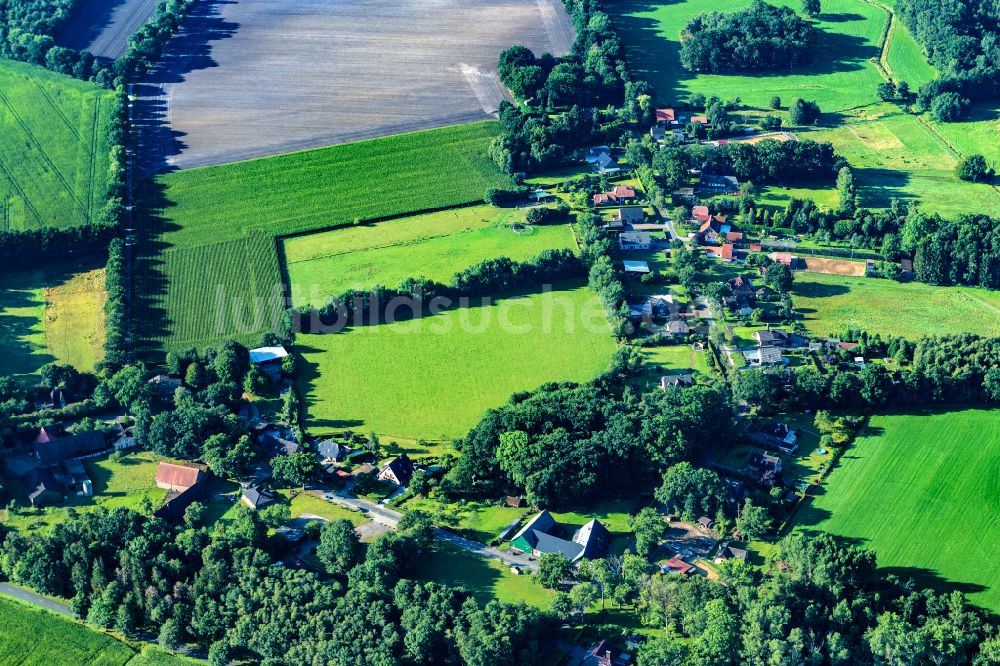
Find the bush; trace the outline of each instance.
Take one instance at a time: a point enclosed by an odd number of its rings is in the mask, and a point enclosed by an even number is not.
[[[809,125],[817,123],[821,115],[821,111],[818,105],[815,101],[807,101],[800,98],[795,98],[791,104],[789,113],[792,124],[797,125]]]
[[[939,122],[954,122],[960,119],[965,113],[969,104],[969,100],[953,92],[947,92],[938,95],[931,101],[930,113],[933,119]]]

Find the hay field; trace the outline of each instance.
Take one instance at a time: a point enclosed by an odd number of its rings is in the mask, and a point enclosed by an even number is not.
[[[796,515],[796,529],[825,531],[860,544],[877,552],[879,566],[886,572],[915,578],[919,586],[928,585],[941,590],[962,589],[972,603],[1000,612],[1000,570],[989,563],[1000,561],[1000,490],[995,475],[1000,459],[1000,411],[967,409],[959,411],[929,411],[872,416],[868,429],[840,460],[819,491]]]
[[[445,0],[241,0],[237,2],[208,0],[198,5],[155,72],[147,78],[146,105],[166,123],[161,141],[154,142],[160,168],[186,168],[215,164],[486,118],[506,95],[494,71],[499,52],[513,44],[524,44],[540,53],[566,54],[574,38],[571,24],[559,0],[494,0],[488,3]]]
[[[301,353],[302,370],[299,374],[299,388],[306,402],[310,430],[350,429],[409,439],[448,439],[464,435],[490,407],[502,405],[514,392],[533,389],[548,381],[587,381],[605,370],[616,345],[597,296],[585,286],[570,285],[555,291],[499,298],[489,305],[451,310],[437,316],[379,326],[358,327],[340,334],[297,335],[296,351]]]
[[[808,331],[816,335],[840,335],[847,327],[858,327],[887,336],[903,336],[911,339],[926,336],[965,332],[988,336],[1000,336],[1000,292],[970,287],[938,287],[915,282],[903,283],[881,279],[797,272],[793,288],[794,305]]]
[[[111,94],[95,85],[83,82],[30,65],[0,58],[0,230],[16,231],[48,227],[67,228],[86,223],[98,215],[106,192],[110,148],[104,138],[112,103]]]
[[[880,41],[887,16],[883,10],[859,0],[826,0],[816,24],[821,31],[813,64],[788,73],[759,73],[743,75],[725,75],[691,74],[680,65],[680,32],[689,20],[702,13],[713,11],[735,11],[749,5],[751,0],[732,0],[722,5],[714,0],[687,0],[677,3],[659,3],[648,0],[626,0],[609,4],[607,9],[612,15],[619,35],[626,47],[629,64],[633,74],[648,81],[654,88],[658,104],[672,104],[698,92],[730,99],[739,96],[745,104],[766,108],[772,95],[780,95],[786,108],[794,97],[815,99],[824,112],[838,111],[878,101],[874,89],[883,79],[869,58],[878,58]],[[777,0],[773,4],[789,6],[799,13],[801,4],[792,0]]]
[[[505,256],[517,261],[530,260],[545,250],[574,247],[573,231],[569,223],[534,227],[531,235],[515,235],[510,225],[524,220],[524,210],[503,210],[483,205],[456,209],[285,239],[283,247],[292,293],[292,302],[297,306],[309,303],[318,306],[349,289],[369,289],[377,285],[395,287],[402,279],[420,276],[446,284],[459,271],[486,259]]]
[[[104,289],[104,270],[89,263],[75,263],[65,266],[54,266],[0,274],[0,330],[4,334],[0,346],[0,374],[33,374],[42,366],[51,362],[68,363],[82,371],[91,371],[103,356],[104,327],[103,308],[106,297]]]
[[[164,174],[145,192],[144,245],[147,252],[138,263],[145,353],[156,355],[164,351],[209,346],[229,336],[252,345],[285,309],[276,242],[278,236],[314,231],[366,220],[481,201],[486,188],[511,184],[485,153],[496,130],[496,123],[475,123],[236,163]]]

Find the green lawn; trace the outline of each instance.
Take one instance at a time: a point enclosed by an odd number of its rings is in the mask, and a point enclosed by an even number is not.
[[[250,344],[272,325],[285,307],[276,244],[277,237],[479,201],[488,187],[511,184],[487,155],[487,147],[498,130],[496,123],[484,122],[400,135],[212,167],[186,170],[164,175],[143,192],[145,247],[149,251],[138,263],[145,352],[154,356],[164,351],[208,346],[230,336]]]
[[[433,516],[435,523],[449,528],[473,532],[472,538],[483,543],[487,543],[496,537],[517,518],[530,514],[531,510],[500,506],[474,501],[466,501],[456,503],[427,498],[416,498],[405,503],[405,510],[422,510]]]
[[[598,297],[585,287],[567,287],[548,292],[501,298],[488,306],[453,309],[436,316],[378,326],[359,327],[340,334],[298,335],[296,347],[304,362],[298,383],[306,402],[310,429],[352,429],[405,438],[448,439],[462,435],[491,407],[502,405],[513,392],[533,389],[546,381],[587,381],[604,370],[616,346]]]
[[[968,410],[938,411],[872,416],[868,431],[857,439],[825,481],[819,494],[797,513],[796,529],[826,531],[877,551],[879,565],[888,572],[916,578],[919,585],[963,590],[972,602],[994,611],[1000,610],[1000,570],[990,563],[1000,562],[1000,524],[997,520],[1000,493],[995,476],[1000,460],[1000,410]]]
[[[817,23],[820,34],[813,63],[790,73],[763,73],[743,75],[694,75],[680,66],[680,32],[689,20],[702,13],[713,11],[735,11],[749,5],[751,0],[732,0],[721,5],[713,0],[688,0],[677,3],[651,3],[645,0],[627,0],[607,5],[618,33],[626,47],[629,64],[633,74],[648,81],[654,88],[658,104],[673,104],[696,92],[728,99],[739,97],[747,104],[765,108],[773,95],[780,95],[785,109],[795,96],[816,100],[823,111],[829,113],[876,102],[875,88],[883,79],[870,58],[878,56],[879,43],[887,17],[884,11],[861,0],[826,0]],[[791,7],[798,13],[802,7],[798,1],[780,0],[772,3]]]
[[[356,526],[369,522],[365,515],[357,511],[353,511],[327,501],[308,492],[300,492],[290,503],[291,516],[295,518],[303,514],[310,514],[317,515],[330,521],[342,519],[346,519]]]
[[[904,283],[873,278],[841,276],[798,272],[795,276],[793,292],[795,306],[808,330],[815,335],[841,334],[848,326],[860,327],[883,335],[913,338],[950,333],[968,332],[988,336],[1000,336],[1000,292],[983,289],[962,287],[937,287],[916,282]]]
[[[422,557],[412,577],[418,580],[435,582],[461,588],[469,592],[483,604],[494,598],[509,603],[521,602],[547,610],[556,592],[542,587],[530,574],[514,575],[509,569],[497,560],[480,557],[451,545],[437,541],[432,547],[431,551]]]
[[[154,646],[133,647],[115,638],[49,612],[0,596],[0,663],[24,666],[42,666],[86,664],[92,666],[173,666],[198,663],[194,660],[171,655]]]
[[[659,387],[660,378],[664,375],[690,373],[696,378],[711,378],[711,372],[708,365],[706,352],[695,352],[689,344],[679,345],[639,348],[645,362],[643,375],[636,380],[636,384],[646,390],[651,390]]]
[[[761,205],[770,207],[774,209],[784,210],[791,199],[806,199],[814,201],[820,208],[833,209],[839,205],[839,195],[834,185],[819,185],[811,187],[797,187],[793,188],[774,186],[763,187],[756,201]]]
[[[3,517],[2,524],[19,529],[45,529],[66,520],[69,508],[81,513],[99,507],[110,509],[123,506],[139,511],[145,498],[155,509],[162,503],[166,495],[166,490],[155,487],[155,477],[159,461],[166,459],[151,452],[135,452],[126,455],[120,463],[116,463],[106,456],[84,460],[84,465],[93,483],[94,495],[90,497],[69,496],[66,500],[53,506],[37,509],[30,507],[19,481],[9,476],[4,476],[6,497],[15,499],[20,506],[12,512],[6,509],[0,512]]]
[[[93,262],[64,262],[61,266],[50,265],[34,269],[0,273],[0,328],[5,332],[0,347],[0,374],[31,374],[47,363],[54,362],[70,364],[82,371],[91,371],[103,355],[103,308],[105,297],[103,269],[94,268]]]
[[[889,44],[885,59],[895,81],[905,81],[913,91],[936,77],[936,71],[929,63],[921,47],[915,40],[912,34],[897,15],[894,24],[892,32],[889,37]],[[883,3],[891,6],[895,4],[895,0]]]
[[[14,231],[49,227],[66,228],[83,224],[98,218],[106,192],[110,148],[105,137],[106,127],[110,120],[112,97],[109,92],[94,85],[23,63],[0,59],[0,230]]]
[[[968,120],[955,123],[932,123],[936,130],[963,155],[983,154],[994,168],[1000,169],[1000,107],[995,102],[991,104],[978,104],[971,107]]]
[[[283,244],[295,305],[311,304],[321,306],[332,296],[337,296],[349,289],[369,289],[377,285],[396,287],[404,278],[420,276],[446,284],[459,271],[483,260],[504,255],[516,261],[532,259],[544,250],[574,247],[572,228],[569,224],[533,227],[531,235],[514,235],[510,225],[524,220],[525,210],[500,209],[484,205],[456,209],[286,239]]]
[[[803,132],[802,137],[831,143],[837,152],[848,160],[854,168],[862,205],[870,207],[887,207],[893,198],[909,202],[918,202],[927,210],[949,216],[961,213],[985,213],[1000,216],[1000,193],[987,185],[959,181],[954,172],[958,157],[950,151],[947,143],[934,133],[920,117],[904,113],[893,105],[877,105],[843,115],[843,123],[832,128]],[[960,133],[965,124],[950,124],[947,131]],[[989,130],[983,125],[977,138],[985,139]],[[970,150],[974,146],[964,145],[960,148],[969,152],[982,152],[983,148]]]

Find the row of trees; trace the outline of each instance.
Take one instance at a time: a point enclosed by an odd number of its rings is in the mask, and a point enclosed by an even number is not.
[[[964,115],[970,101],[994,100],[1000,97],[1000,29],[998,25],[995,4],[987,0],[954,0],[944,8],[935,0],[901,0],[896,6],[896,11],[924,49],[930,62],[940,74],[919,89],[917,103],[932,113],[938,120],[949,121],[958,120]]]
[[[377,538],[362,555],[352,531],[336,525],[322,528],[320,556],[328,571],[324,578],[276,564],[281,553],[267,536],[267,526],[254,511],[241,510],[231,524],[210,529],[200,523],[202,511],[197,504],[188,509],[184,524],[174,527],[124,508],[94,511],[61,524],[45,536],[7,533],[0,550],[0,570],[7,578],[45,593],[70,598],[73,613],[91,623],[131,637],[149,631],[170,649],[190,641],[207,650],[210,663],[217,666],[233,661],[270,664],[334,663],[347,665],[452,664],[538,663],[550,625],[546,615],[524,606],[491,602],[483,607],[468,595],[434,583],[418,583],[406,578],[425,554],[432,538],[429,519],[416,513],[406,514],[396,532]]]
[[[730,13],[716,12],[699,15],[687,23],[681,35],[680,62],[686,69],[697,72],[756,71],[794,68],[810,62],[816,37],[816,29],[788,7],[778,7],[755,0],[750,6],[742,10]]]
[[[105,363],[116,366],[123,365],[127,359],[127,348],[130,323],[128,319],[128,271],[126,249],[122,238],[115,238],[110,242],[105,272],[105,286],[107,298],[104,308],[105,324],[104,357]]]

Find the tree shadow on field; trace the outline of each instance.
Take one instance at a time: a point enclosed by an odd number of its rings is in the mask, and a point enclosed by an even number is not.
[[[137,337],[136,353],[139,358],[160,362],[165,351],[162,347],[162,340],[169,337],[172,323],[163,304],[168,288],[168,281],[163,269],[165,262],[164,253],[171,245],[164,240],[164,234],[179,229],[179,225],[171,221],[166,215],[166,211],[175,204],[166,198],[164,184],[150,176],[136,184],[135,226],[137,239],[135,261],[134,317]]]
[[[70,19],[59,32],[56,38],[56,43],[61,46],[78,50],[87,50],[104,30],[110,26],[112,17],[116,9],[129,0],[81,0],[74,8]]]
[[[218,63],[212,57],[213,42],[232,37],[239,28],[239,24],[222,19],[221,12],[224,5],[235,4],[235,0],[205,0],[195,4],[180,31],[169,43],[160,59],[142,83],[134,86],[132,92],[138,98],[134,120],[139,141],[140,166],[145,173],[152,174],[173,170],[169,160],[186,147],[181,138],[184,134],[169,127],[168,103],[172,86],[183,82],[189,72],[217,67]]]
[[[844,285],[797,281],[794,286],[794,290],[796,297],[818,298],[823,298],[844,295],[850,293],[850,288]],[[800,308],[799,312],[805,312],[805,310]]]
[[[911,180],[910,174],[906,172],[887,168],[856,168],[854,172],[858,182],[862,205],[868,207],[887,207],[893,198],[902,201],[911,201],[917,198],[913,193],[905,191]]]
[[[695,79],[698,74],[687,70],[680,63],[681,46],[677,35],[665,34],[658,20],[634,14],[652,14],[667,4],[681,4],[677,1],[664,3],[651,0],[638,0],[615,3],[611,10],[618,33],[626,47],[629,66],[632,73],[654,87],[657,104],[675,103],[689,96],[685,83]],[[790,69],[758,71],[725,71],[718,74],[759,78],[767,85],[766,79],[797,75],[813,76],[860,70],[869,65],[870,59],[879,56],[878,47],[857,36],[831,31],[816,25],[817,35],[816,43],[810,51],[813,56],[812,63]],[[826,23],[845,23],[868,20],[860,14],[842,13],[822,16]]]

